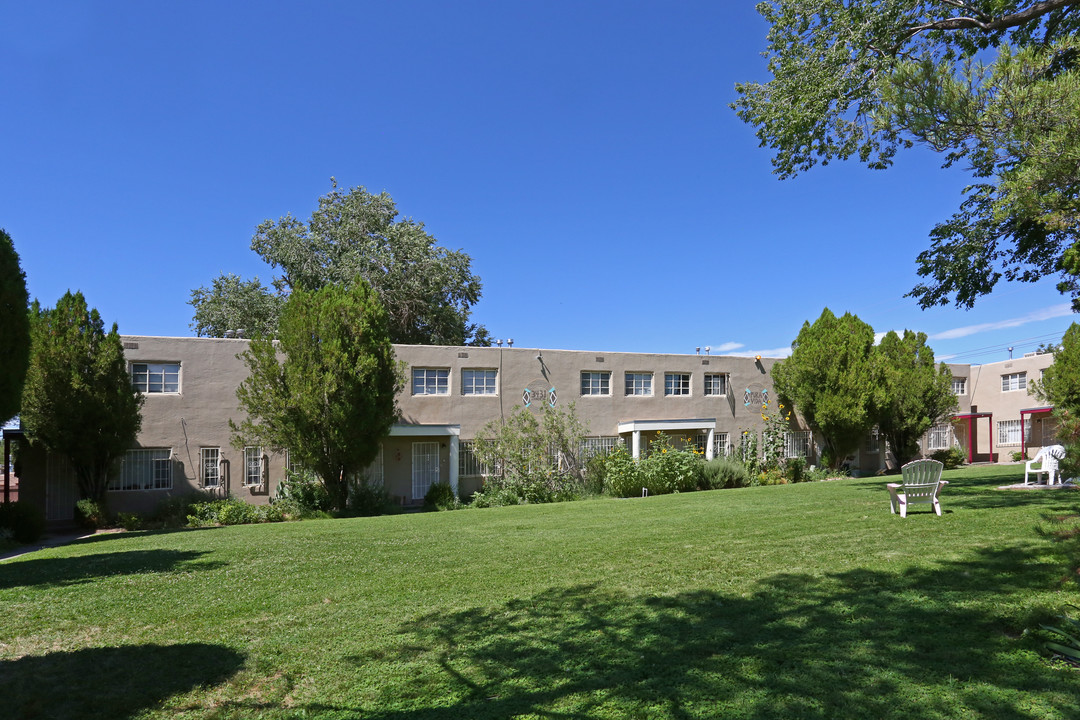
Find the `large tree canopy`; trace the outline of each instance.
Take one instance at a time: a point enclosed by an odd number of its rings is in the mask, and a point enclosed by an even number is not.
[[[902,337],[894,331],[888,332],[874,349],[876,372],[874,403],[874,413],[880,433],[887,440],[898,465],[903,465],[918,453],[918,440],[935,424],[949,417],[957,408],[957,400],[952,388],[952,374],[944,362],[936,365],[933,350],[926,345],[927,335],[905,330]]]
[[[957,213],[931,230],[931,247],[918,256],[918,274],[926,279],[910,292],[923,307],[950,303],[970,307],[978,297],[991,291],[1000,279],[1031,281],[1060,272],[1059,291],[1072,294],[1074,306],[1080,308],[1080,121],[1080,0],[771,0],[756,7],[770,24],[767,54],[771,81],[736,85],[740,97],[732,106],[742,119],[756,126],[761,144],[774,150],[773,164],[780,177],[790,177],[819,163],[855,157],[873,168],[889,167],[897,150],[919,144],[943,154],[945,166],[961,162],[975,177]]]
[[[396,394],[404,382],[387,334],[387,316],[373,290],[361,278],[349,284],[331,284],[315,291],[293,290],[281,313],[276,342],[264,337],[254,339],[243,356],[250,370],[249,377],[239,385],[237,396],[248,417],[238,425],[230,421],[237,446],[258,445],[290,450],[291,457],[320,476],[337,510],[345,509],[349,480],[357,476],[376,458],[380,442],[396,419]]]
[[[471,258],[465,253],[440,247],[419,221],[399,218],[396,204],[386,192],[375,195],[360,186],[343,192],[333,180],[333,190],[319,199],[318,207],[306,222],[289,215],[258,225],[250,248],[283,274],[273,280],[278,297],[255,281],[245,283],[235,276],[222,276],[209,288],[193,290],[191,304],[196,308],[194,326],[199,334],[222,336],[226,330],[243,329],[253,335],[272,324],[274,312],[280,309],[280,299],[294,290],[312,291],[334,284],[348,285],[356,278],[362,278],[375,290],[387,312],[390,341],[407,344],[489,345],[487,330],[470,322],[471,308],[480,298],[481,281],[471,270]],[[223,320],[235,327],[222,327]]]
[[[31,340],[28,311],[28,296],[25,279],[12,239],[4,230],[0,228],[0,425],[18,412],[25,378],[28,367]]]
[[[89,309],[81,292],[68,292],[58,302],[55,308],[42,310],[36,299],[31,308],[32,352],[23,395],[21,421],[31,443],[67,457],[75,471],[82,496],[104,504],[109,474],[114,465],[134,443],[141,425],[142,396],[133,388],[116,323],[107,334],[97,309]]]
[[[805,322],[792,346],[791,357],[775,363],[772,372],[777,393],[801,414],[809,426],[823,438],[830,463],[835,467],[842,463],[845,457],[857,449],[875,420],[872,414],[875,375],[872,357],[874,333],[870,326],[849,312],[838,318],[827,307],[813,324]]]

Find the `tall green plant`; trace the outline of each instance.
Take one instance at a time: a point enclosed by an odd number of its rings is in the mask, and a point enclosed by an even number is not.
[[[25,378],[29,365],[31,341],[27,293],[25,275],[20,266],[19,257],[9,234],[0,228],[0,425],[19,411]]]
[[[525,407],[517,407],[506,420],[489,422],[476,436],[475,452],[480,462],[491,470],[485,481],[485,491],[511,492],[520,499],[532,502],[546,502],[560,499],[581,489],[584,479],[584,462],[580,455],[581,439],[587,435],[587,427],[578,417],[572,402],[566,409],[546,407],[537,415]]]
[[[97,309],[89,309],[82,294],[67,292],[53,309],[41,309],[36,299],[31,308],[32,346],[31,361],[24,390],[21,416],[22,424],[31,443],[67,457],[76,474],[82,497],[104,504],[109,474],[115,463],[133,445],[141,425],[142,396],[133,388],[116,323],[107,334]]]
[[[315,292],[294,291],[282,311],[276,343],[265,337],[253,340],[243,356],[250,373],[237,389],[237,397],[247,416],[239,425],[230,421],[237,447],[253,444],[289,450],[297,462],[317,473],[328,491],[335,510],[346,510],[349,478],[362,472],[377,456],[381,439],[386,436],[397,416],[395,395],[405,382],[389,340],[386,313],[373,290],[359,278],[348,287],[331,284]]]
[[[1054,361],[1043,373],[1042,380],[1031,382],[1031,390],[1041,399],[1054,407],[1053,414],[1058,423],[1058,439],[1067,449],[1065,458],[1061,462],[1061,471],[1067,477],[1080,477],[1080,324],[1072,323],[1064,335],[1061,343],[1054,351]]]
[[[789,401],[814,431],[823,438],[827,454],[835,467],[858,446],[875,421],[872,414],[875,380],[872,353],[874,334],[871,327],[849,312],[838,318],[826,307],[813,325],[806,321],[793,344],[790,357],[775,364],[773,370],[774,383],[780,397]]]
[[[892,330],[886,334],[874,350],[876,377],[874,400],[874,415],[881,435],[885,437],[899,465],[906,464],[917,452],[919,439],[934,425],[949,417],[957,409],[957,400],[952,388],[952,375],[945,363],[935,364],[933,350],[926,345],[926,334],[905,330],[902,337]]]

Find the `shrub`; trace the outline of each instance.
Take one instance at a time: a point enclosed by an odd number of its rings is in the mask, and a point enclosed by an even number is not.
[[[931,453],[930,458],[942,462],[945,470],[950,470],[955,469],[963,465],[966,461],[966,457],[959,446],[953,446],[945,450],[939,450]]]
[[[619,446],[606,457],[604,466],[605,472],[604,485],[606,492],[615,497],[630,497],[640,495],[643,483],[637,466],[625,448]]]
[[[785,475],[790,482],[795,483],[803,482],[806,478],[806,458],[796,457],[794,458],[789,458],[784,465]]]
[[[517,505],[522,503],[522,499],[518,494],[514,488],[499,486],[491,486],[474,493],[470,505],[471,507],[480,508],[496,507]]]
[[[136,531],[142,529],[142,519],[138,514],[121,512],[117,516],[117,522],[125,531]]]
[[[33,543],[39,539],[44,532],[46,524],[44,512],[35,505],[21,502],[0,503],[0,537],[5,537],[21,544]]]
[[[590,456],[585,464],[584,477],[582,484],[582,495],[600,495],[604,490],[606,474],[606,461],[609,453],[601,453]]]
[[[1011,460],[1014,462],[1021,462],[1026,460],[1024,453],[1018,451],[1014,451],[1010,453]]]
[[[213,499],[210,495],[200,492],[193,492],[180,495],[167,497],[159,503],[149,519],[150,524],[168,528],[182,527],[188,523],[188,517],[192,512],[192,507],[196,504],[206,502]]]
[[[107,516],[102,506],[93,500],[89,499],[82,499],[76,502],[75,509],[75,521],[82,527],[90,531],[94,531],[107,525]]]
[[[331,498],[324,484],[315,473],[308,470],[287,471],[285,480],[280,483],[277,488],[277,499],[293,501],[303,512],[318,513],[328,512],[334,507]]]
[[[347,509],[350,514],[361,516],[374,516],[384,514],[392,507],[388,493],[384,487],[370,484],[363,480],[350,483],[347,504]],[[425,506],[427,501],[425,496]]]
[[[253,505],[231,496],[226,498],[197,503],[191,506],[191,513],[188,517],[188,525],[194,527],[203,527],[217,525],[233,525],[280,521],[285,519],[284,508],[272,505],[260,506]]]
[[[423,509],[438,511],[458,509],[461,505],[460,501],[449,483],[439,482],[431,485],[424,498]]]
[[[730,458],[716,458],[705,463],[702,469],[703,485],[706,489],[738,488],[748,486],[750,476],[746,468],[742,463]]]
[[[649,455],[638,463],[643,486],[647,488],[650,494],[665,494],[692,491],[697,489],[701,483],[702,475],[702,460],[698,454],[689,450],[677,450],[672,447],[666,434],[659,433],[656,441],[652,444]]]

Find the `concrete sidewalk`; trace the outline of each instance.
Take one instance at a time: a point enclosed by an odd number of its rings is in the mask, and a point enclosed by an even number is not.
[[[78,533],[68,533],[48,534],[35,543],[14,548],[0,554],[0,563],[12,558],[22,556],[46,548],[68,544],[83,539],[92,537],[97,533],[91,533],[82,532]]]

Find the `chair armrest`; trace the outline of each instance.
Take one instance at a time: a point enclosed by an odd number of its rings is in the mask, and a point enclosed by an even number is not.
[[[888,483],[886,488],[898,489],[902,487],[902,484],[892,483]]]

